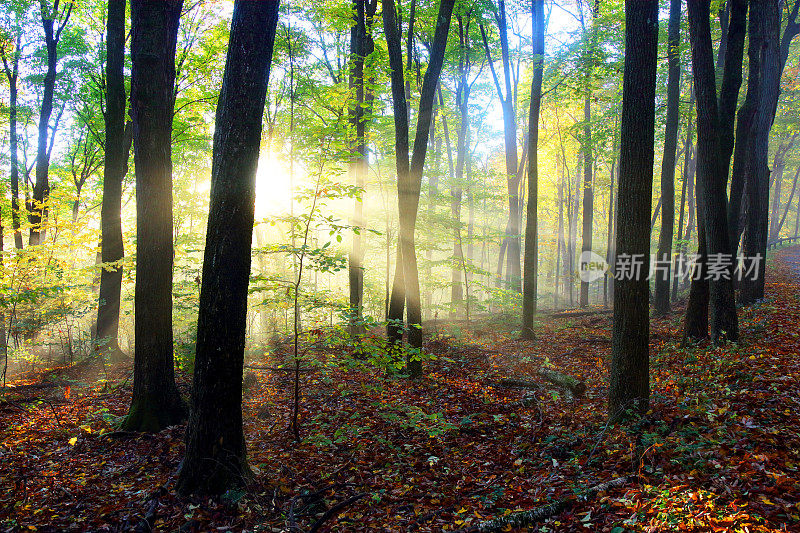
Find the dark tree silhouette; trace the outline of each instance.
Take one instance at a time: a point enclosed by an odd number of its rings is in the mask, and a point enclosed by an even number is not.
[[[423,78],[413,152],[409,164],[408,106],[404,84],[400,29],[393,0],[382,0],[383,17],[388,46],[391,75],[391,85],[395,127],[395,140],[399,214],[399,244],[394,277],[388,312],[388,335],[391,343],[396,346],[400,342],[402,335],[403,312],[406,305],[408,309],[409,341],[411,348],[407,365],[409,374],[413,377],[421,375],[422,367],[418,352],[422,346],[422,319],[418,272],[414,237],[424,163],[426,155],[435,95],[443,63],[454,0],[441,0],[428,67]]]
[[[172,314],[172,269],[173,263],[171,135],[174,104],[175,54],[179,21],[183,0],[131,0],[132,41],[131,97],[137,209],[137,233],[135,307],[135,354],[133,394],[129,413],[122,427],[128,430],[157,431],[182,420],[187,413],[174,381]]]
[[[543,80],[545,17],[543,0],[532,0],[532,11],[534,71],[532,82],[529,115],[529,152],[528,175],[528,198],[525,240],[522,336],[525,340],[534,338],[533,325],[533,317],[536,312],[538,261],[538,146],[540,110]]]
[[[241,409],[248,287],[251,262],[251,247],[254,219],[255,177],[258,161],[265,101],[278,16],[279,2],[254,2],[250,0],[237,0],[234,5],[224,77],[216,113],[209,212],[198,321],[196,356],[190,418],[186,436],[186,452],[178,483],[180,492],[217,494],[246,483],[250,473],[247,463]]]
[[[661,170],[661,196],[662,200],[661,223],[657,259],[667,268],[657,271],[655,278],[655,295],[654,300],[655,311],[660,314],[667,314],[670,309],[670,293],[672,248],[675,208],[675,172],[679,117],[680,83],[680,34],[681,0],[670,0],[670,8],[667,45],[668,53],[667,116],[664,149]]]
[[[125,132],[126,93],[124,83],[124,60],[126,0],[108,0],[107,37],[105,134],[105,157],[101,214],[101,260],[105,266],[101,269],[96,335],[98,349],[116,358],[120,352],[118,341],[120,300],[123,269],[119,262],[124,256],[121,216],[122,196],[122,183],[126,173],[130,144]]]
[[[697,120],[697,196],[698,221],[702,226],[700,253],[707,267],[712,257],[731,262],[732,257],[728,231],[727,208],[727,194],[728,160],[724,155],[728,150],[724,135],[733,113],[726,111],[725,101],[738,92],[738,83],[731,83],[731,71],[740,73],[741,65],[736,68],[737,59],[728,51],[725,58],[725,66],[719,104],[717,96],[710,26],[710,2],[706,0],[697,0],[688,3],[693,76],[696,98]],[[728,276],[718,276],[710,280],[706,279],[705,271],[700,279],[693,283],[685,324],[685,333],[688,338],[702,337],[704,332],[698,327],[703,325],[706,306],[702,303],[707,289],[708,299],[708,321],[713,342],[738,339],[738,321],[736,313],[732,278]],[[732,11],[728,34],[728,48],[734,40],[734,14]]]
[[[625,58],[621,126],[620,163],[616,249],[618,260],[624,254],[632,258],[637,256],[642,260],[649,254],[650,218],[654,153],[655,99],[658,29],[658,0],[625,0]],[[645,276],[622,276],[615,281],[611,368],[609,390],[609,416],[614,420],[627,409],[646,410],[649,400],[649,329],[648,282]]]

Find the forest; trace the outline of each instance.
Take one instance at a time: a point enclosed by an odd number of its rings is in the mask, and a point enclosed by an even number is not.
[[[800,0],[3,0],[0,17],[0,531],[350,532],[671,531],[787,532],[800,528],[800,80]]]

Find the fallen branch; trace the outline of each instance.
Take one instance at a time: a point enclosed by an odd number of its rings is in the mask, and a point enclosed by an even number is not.
[[[559,514],[577,503],[584,502],[594,498],[600,493],[615,487],[623,486],[629,479],[625,476],[590,488],[585,492],[573,498],[565,498],[552,503],[529,510],[510,514],[506,516],[495,518],[464,529],[458,530],[453,533],[488,533],[508,530],[512,528],[528,527],[536,523]]]
[[[360,493],[335,505],[325,512],[320,519],[316,521],[308,533],[315,533],[327,521],[335,517],[346,508],[366,496],[367,496],[367,493]]]
[[[274,367],[254,365],[244,365],[244,368],[266,371],[281,371],[294,372],[296,368],[282,367]],[[314,372],[318,369],[301,368],[298,370],[301,372]]]
[[[511,378],[503,378],[498,382],[498,386],[506,388],[518,388],[532,390],[539,390],[542,388],[540,384],[535,382],[523,379]]]
[[[581,396],[585,393],[586,389],[585,383],[573,377],[550,369],[541,368],[538,373],[540,376],[549,382],[561,388],[569,390],[576,398]]]
[[[551,318],[574,318],[586,316],[608,314],[613,313],[613,309],[601,309],[599,310],[575,311],[565,311],[555,312],[548,315]]]

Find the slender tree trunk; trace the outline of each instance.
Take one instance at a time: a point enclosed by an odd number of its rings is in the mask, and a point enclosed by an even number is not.
[[[508,40],[508,33],[505,4],[505,0],[499,0],[498,7],[499,13],[498,22],[505,89],[505,94],[499,83],[499,79],[494,68],[484,27],[480,25],[486,54],[502,109],[504,128],[505,159],[509,205],[509,216],[505,233],[506,246],[500,250],[505,252],[507,277],[510,281],[509,289],[521,292],[521,250],[520,227],[520,207],[519,196],[520,180],[518,162],[517,138],[516,134],[517,130],[513,95],[514,91],[511,84],[511,65]],[[503,259],[502,254],[498,262],[502,263]]]
[[[790,207],[796,191],[798,181],[798,177],[800,177],[800,165],[794,175],[791,192],[788,200],[785,206],[784,210],[777,227],[776,238],[780,236],[780,232],[783,227]]]
[[[158,431],[183,419],[187,413],[174,381],[172,318],[172,270],[173,264],[171,136],[174,105],[175,53],[179,20],[183,4],[182,0],[131,0],[132,35],[131,40],[132,71],[131,76],[131,113],[133,121],[134,157],[136,177],[137,225],[137,257],[135,299],[135,353],[133,395],[129,412],[122,426],[125,430]]]
[[[559,309],[559,297],[560,283],[562,275],[561,268],[561,260],[565,245],[564,240],[564,184],[563,165],[562,170],[558,183],[558,226],[556,260],[554,279],[553,308]]]
[[[675,173],[679,115],[680,83],[680,32],[681,0],[670,0],[670,10],[667,41],[668,51],[667,121],[666,125],[664,151],[661,171],[662,221],[658,249],[657,260],[664,269],[656,269],[655,284],[655,311],[659,314],[667,314],[670,310],[670,291],[675,202]]]
[[[623,82],[623,95],[618,206],[617,253],[622,256],[645,258],[649,253],[649,219],[651,206],[654,153],[655,104],[658,28],[658,2],[654,0],[626,0],[625,63]],[[609,391],[609,415],[612,420],[618,418],[628,409],[646,412],[649,400],[649,335],[648,282],[645,275],[621,276],[615,283],[611,365]]]
[[[591,43],[589,49],[586,53],[584,66],[585,72],[583,137],[580,142],[584,160],[583,201],[582,228],[582,247],[579,268],[583,271],[586,261],[590,260],[587,253],[592,251],[594,198],[593,179],[593,160],[591,103],[592,97],[592,80],[595,63],[595,49],[597,45],[597,33],[596,22],[599,15],[599,0],[595,0],[592,14],[591,31]],[[587,307],[589,300],[589,282],[581,281],[580,285],[579,302],[580,307]],[[583,25],[583,16],[581,20]]]
[[[615,193],[615,176],[617,169],[617,139],[615,130],[615,135],[613,143],[613,156],[610,172],[608,220],[606,256],[606,263],[611,266],[613,255],[613,234],[615,215]],[[613,277],[605,275],[603,279],[603,303],[604,307],[608,308],[609,284],[613,284]]]
[[[776,239],[778,230],[781,202],[781,198],[783,177],[785,170],[785,161],[784,156],[781,152],[784,150],[782,145],[776,152],[773,161],[773,170],[771,174],[771,185],[773,190],[771,206],[771,211],[769,219],[770,223],[769,228],[769,240],[772,241]]]
[[[50,192],[49,177],[49,169],[52,144],[50,120],[52,115],[58,58],[58,46],[62,32],[69,20],[72,10],[72,3],[61,21],[56,25],[55,20],[58,15],[58,0],[50,8],[47,2],[42,2],[42,23],[45,37],[46,57],[46,71],[43,83],[43,90],[38,127],[38,140],[35,179],[32,198],[33,202],[33,208],[30,215],[32,226],[30,231],[29,244],[34,245],[42,244],[44,238],[44,230],[43,225],[46,221],[48,209],[47,204]],[[52,138],[54,138],[57,124],[53,127]]]
[[[7,54],[1,51],[4,69],[9,83],[9,133],[10,167],[11,205],[12,226],[14,231],[15,249],[23,249],[22,235],[20,229],[19,206],[19,168],[17,122],[17,111],[19,59],[21,52],[21,29],[17,36],[13,56],[9,65]]]
[[[365,116],[369,110],[365,108],[371,100],[366,93],[364,75],[364,58],[374,50],[374,44],[371,35],[367,30],[367,19],[372,19],[376,5],[374,1],[367,4],[366,0],[353,0],[354,23],[351,29],[351,53],[350,88],[355,90],[354,99],[350,106],[349,114],[350,124],[355,133],[355,149],[350,164],[350,170],[356,185],[361,190],[365,189],[368,160],[367,159],[366,124]],[[365,332],[362,323],[363,311],[364,265],[363,232],[364,228],[363,199],[359,198],[354,203],[353,225],[355,229],[348,267],[349,279],[350,313],[350,326],[351,334],[356,335]]]
[[[131,143],[126,141],[125,128],[126,96],[123,71],[124,61],[126,0],[108,0],[107,36],[105,134],[105,156],[102,205],[101,210],[101,260],[105,265],[101,270],[98,312],[96,330],[96,349],[104,354],[108,354],[114,359],[119,359],[120,351],[118,339],[120,303],[123,268],[119,262],[124,258],[124,251],[121,218],[122,196],[122,183],[127,171],[127,164]]]
[[[690,205],[693,201],[693,178],[690,172],[690,167],[692,159],[693,148],[693,129],[692,110],[694,106],[694,91],[690,82],[690,96],[689,115],[686,126],[686,137],[684,145],[684,161],[682,175],[682,184],[681,201],[678,225],[678,241],[677,260],[684,264],[691,228],[688,222],[684,233],[684,221],[686,209],[687,192]],[[676,268],[673,277],[673,282],[671,298],[674,302],[677,298],[677,292],[680,281],[679,269]]]
[[[522,338],[530,340],[534,339],[533,321],[537,306],[538,270],[538,148],[540,111],[544,62],[544,43],[545,25],[544,0],[531,0],[534,67],[529,112],[529,143],[527,223],[526,221],[523,300]]]
[[[586,258],[583,253],[592,251],[593,208],[594,196],[592,179],[591,111],[590,96],[586,96],[584,104],[584,136],[582,149],[584,158],[583,203],[582,228],[582,252],[579,268],[583,269]],[[588,306],[589,288],[589,283],[585,281],[580,281],[579,306],[584,307]]]
[[[403,307],[408,307],[409,343],[412,349],[408,354],[407,369],[412,378],[422,374],[420,355],[422,344],[422,323],[419,284],[414,237],[424,163],[435,94],[443,64],[445,47],[455,0],[441,0],[428,68],[425,74],[422,87],[413,153],[410,164],[408,158],[409,148],[408,137],[407,102],[404,87],[400,35],[393,0],[382,0],[383,17],[389,52],[393,105],[394,109],[396,161],[398,181],[399,233],[398,257],[388,317],[388,335],[391,343],[397,345],[402,337]]]
[[[241,405],[248,288],[251,265],[251,249],[254,218],[255,178],[258,162],[263,116],[278,15],[279,2],[255,2],[248,0],[235,0],[225,71],[216,114],[209,213],[199,309],[194,378],[191,403],[191,414],[186,434],[186,451],[178,482],[180,493],[218,494],[246,484],[251,474],[247,463]]]

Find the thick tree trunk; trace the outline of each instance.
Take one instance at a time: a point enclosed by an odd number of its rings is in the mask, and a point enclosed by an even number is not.
[[[441,0],[428,68],[425,73],[421,93],[413,154],[409,164],[407,101],[404,88],[400,33],[393,0],[382,0],[384,26],[387,37],[391,72],[391,85],[394,111],[396,160],[398,183],[399,231],[399,243],[396,268],[388,316],[388,334],[391,344],[397,345],[401,339],[404,305],[408,307],[409,343],[412,349],[408,354],[407,368],[410,375],[416,377],[421,375],[422,319],[416,252],[414,237],[424,163],[426,154],[435,94],[443,64],[445,47],[455,0]]]
[[[522,338],[530,340],[534,339],[533,320],[537,308],[538,268],[538,148],[539,126],[544,60],[544,41],[545,25],[544,0],[531,0],[534,70],[532,82],[529,115],[529,134],[528,195],[526,229],[523,292],[523,305]]]
[[[124,257],[123,237],[121,221],[122,183],[126,173],[130,144],[126,142],[125,127],[126,97],[124,82],[124,61],[126,0],[108,0],[107,36],[105,136],[105,156],[102,203],[101,208],[101,261],[106,265],[101,269],[98,312],[96,327],[96,349],[104,355],[108,354],[115,359],[119,359],[120,351],[118,340],[120,303],[123,268],[118,262]]]
[[[720,124],[728,118],[720,114],[717,100],[711,40],[709,2],[705,0],[689,2],[690,33],[692,48],[692,66],[697,105],[697,187],[698,209],[703,214],[706,243],[704,253],[707,266],[711,267],[712,259],[724,266],[732,263],[731,250],[727,224],[727,164],[724,159],[724,141]],[[729,275],[713,276],[709,281],[709,322],[713,341],[736,340],[738,336],[738,326],[732,280]],[[733,37],[730,32],[725,72],[720,101],[728,98],[727,66],[732,56],[730,49]]]
[[[758,83],[757,74],[758,64],[754,75],[753,67],[749,66],[747,93],[744,103],[737,113],[735,131],[736,129],[735,146],[731,133],[728,141],[729,147],[733,147],[733,164],[730,187],[730,198],[727,215],[731,254],[736,257],[741,236],[740,227],[740,219],[743,207],[743,201],[747,177],[747,170],[749,163],[752,139],[751,133],[757,102]],[[738,86],[736,95],[731,94],[729,98],[729,119],[728,124],[731,129],[733,128],[733,119],[730,107],[735,107],[738,96]],[[745,30],[746,21],[742,20],[739,32],[743,34]],[[738,79],[741,84],[741,66]],[[744,0],[737,0],[737,4],[744,2]],[[742,51],[744,37],[742,35]],[[752,8],[750,11],[752,19]]]
[[[219,494],[245,484],[250,477],[242,421],[242,382],[255,195],[255,178],[258,161],[264,108],[277,23],[279,2],[255,2],[248,0],[235,0],[225,71],[216,114],[209,213],[198,319],[197,342],[190,417],[186,435],[186,451],[178,482],[178,490],[183,493]]]
[[[174,104],[175,54],[179,19],[183,4],[182,0],[131,0],[132,37],[131,111],[133,122],[134,156],[136,179],[137,223],[137,254],[135,300],[135,354],[133,395],[128,416],[122,426],[125,430],[158,431],[183,419],[187,413],[174,381],[172,317],[172,270],[173,264],[171,139]]]
[[[649,255],[649,219],[651,206],[654,153],[655,100],[658,30],[658,2],[654,0],[626,0],[625,59],[621,124],[621,142],[618,204],[617,253],[642,260]],[[649,335],[648,282],[645,275],[635,276],[622,276],[615,282],[614,299],[614,312],[608,412],[611,419],[616,419],[629,409],[645,412],[649,402]]]
[[[747,218],[743,251],[743,275],[740,285],[740,301],[747,306],[763,298],[767,242],[768,237],[769,197],[769,178],[768,157],[769,135],[777,105],[780,70],[779,46],[780,10],[777,0],[752,0],[750,24],[750,76],[757,72],[759,83],[758,96],[751,134],[752,141],[746,181]]]
[[[679,116],[680,82],[680,30],[681,0],[670,0],[670,10],[667,41],[668,53],[667,116],[664,149],[661,170],[662,220],[658,246],[657,261],[664,267],[656,270],[654,303],[656,314],[667,314],[670,310],[670,289],[675,205],[675,172]]]

